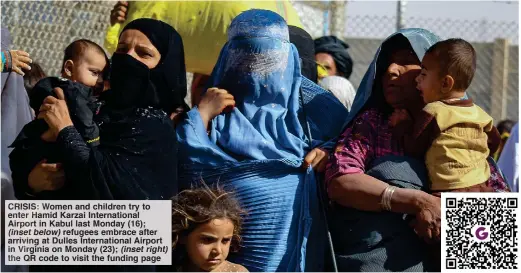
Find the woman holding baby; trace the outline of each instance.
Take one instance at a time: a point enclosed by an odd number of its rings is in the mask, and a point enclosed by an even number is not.
[[[440,198],[429,194],[428,172],[423,161],[406,155],[403,143],[389,122],[393,112],[405,110],[415,118],[425,105],[418,89],[416,79],[420,72],[420,62],[428,49],[440,39],[425,29],[404,29],[392,35],[383,42],[361,83],[348,119],[348,125],[331,154],[326,173],[326,186],[333,205],[330,223],[339,271],[439,271],[440,262],[435,255],[440,255],[440,249],[434,256],[430,250],[439,244],[441,211]],[[509,191],[493,162],[489,160],[490,178],[483,184],[497,191]]]
[[[120,37],[117,51],[112,58],[110,84],[112,89],[103,93],[100,98],[104,103],[95,119],[100,129],[100,145],[95,147],[87,145],[74,126],[69,116],[69,111],[64,100],[50,96],[45,99],[38,118],[44,119],[49,126],[49,131],[43,135],[49,141],[55,141],[65,159],[61,164],[65,173],[65,179],[60,179],[52,174],[61,172],[57,169],[43,172],[48,176],[38,176],[42,173],[37,166],[29,176],[29,186],[34,190],[32,194],[37,196],[40,192],[55,190],[70,182],[80,199],[152,200],[167,199],[177,194],[177,168],[177,143],[174,125],[170,115],[180,109],[187,107],[184,101],[186,93],[186,78],[183,45],[180,35],[170,26],[160,21],[151,19],[139,19],[128,24]],[[58,97],[63,92],[57,91]]]

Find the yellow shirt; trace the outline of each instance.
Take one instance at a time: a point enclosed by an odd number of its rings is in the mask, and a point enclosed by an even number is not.
[[[425,158],[428,171],[431,182],[431,190],[438,191],[464,188],[485,182],[490,176],[490,168],[487,161],[489,155],[488,140],[487,132],[490,132],[493,128],[493,119],[483,110],[478,105],[466,106],[462,106],[448,105],[442,102],[434,102],[428,104],[423,110],[434,117],[439,128],[440,135],[434,139],[431,146],[427,151]]]

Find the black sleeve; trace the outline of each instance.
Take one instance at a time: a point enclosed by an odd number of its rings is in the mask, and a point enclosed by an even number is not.
[[[16,198],[20,200],[29,200],[38,199],[37,194],[33,193],[28,184],[28,176],[32,170],[41,159],[38,156],[37,150],[36,152],[35,149],[31,149],[15,148],[9,156],[9,160],[15,195]]]
[[[90,160],[90,157],[94,154],[99,153],[95,147],[89,147],[74,126],[68,126],[59,132],[56,142],[57,150],[63,157],[63,165],[69,189],[71,195],[71,199],[80,199],[84,200],[101,199],[97,188],[90,178],[92,170],[98,168],[98,163],[94,160]]]
[[[58,146],[59,151],[63,156],[65,166],[79,166],[86,165],[89,159],[89,155],[91,150],[87,145],[83,139],[74,126],[68,126],[60,131],[57,138],[56,142]]]

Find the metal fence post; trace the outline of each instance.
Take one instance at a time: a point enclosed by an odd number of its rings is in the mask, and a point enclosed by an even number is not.
[[[330,5],[329,8],[331,16],[330,17],[330,21],[331,25],[330,30],[331,35],[338,36],[336,37],[341,37],[345,36],[344,32],[345,24],[345,7],[346,2],[344,1],[330,1]]]
[[[404,15],[407,2],[406,0],[398,0],[397,3],[396,25],[396,31],[400,31],[399,30],[404,28],[405,26],[403,16]]]
[[[492,64],[491,68],[490,103],[490,113],[496,123],[506,118],[507,108],[508,87],[509,43],[508,39],[496,39],[492,45]]]

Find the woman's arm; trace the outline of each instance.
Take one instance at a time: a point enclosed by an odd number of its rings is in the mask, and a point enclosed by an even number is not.
[[[343,133],[330,157],[326,173],[326,179],[328,194],[331,199],[340,205],[364,211],[383,212],[382,198],[386,189],[391,185],[365,174],[365,167],[375,155],[375,149],[377,149],[378,127],[381,118],[373,111],[367,111],[358,117],[350,128]],[[441,205],[440,199],[419,190],[395,188],[390,200],[390,208],[392,212],[409,214],[416,216],[414,227],[419,236],[429,241],[433,238],[439,238],[441,221],[440,216]]]
[[[63,157],[65,166],[69,165],[74,166],[82,166],[87,165],[89,160],[89,156],[91,149],[87,145],[83,139],[74,126],[69,126],[62,129],[59,133],[56,141],[59,151]]]
[[[439,241],[441,230],[441,203],[439,198],[419,190],[397,188],[391,196],[391,207],[390,211],[400,213],[415,215],[415,219],[412,223],[413,228],[419,237],[423,238],[426,242]],[[328,190],[329,197],[334,201],[341,205],[365,211],[372,211],[376,212],[383,211],[382,202],[382,197],[384,190],[390,186],[386,183],[365,174],[348,174],[333,179],[330,183]]]
[[[343,206],[350,207],[365,211],[382,211],[381,201],[383,192],[389,185],[384,182],[365,174],[347,174],[336,178],[331,181],[328,190],[329,197],[334,201]],[[419,190],[398,188],[393,193],[391,201],[391,207],[393,212],[411,214],[416,214],[431,203],[433,196]]]

